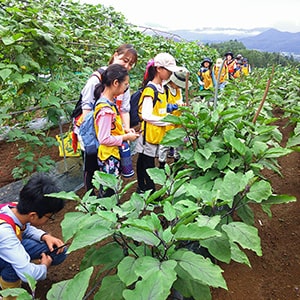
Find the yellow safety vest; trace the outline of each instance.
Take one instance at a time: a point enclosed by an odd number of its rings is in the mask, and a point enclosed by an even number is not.
[[[166,128],[166,126],[157,126],[152,124],[148,122],[142,121],[142,127],[144,137],[146,142],[153,144],[160,144],[160,143],[163,138],[165,134]],[[166,116],[167,112],[166,113],[167,103],[167,97],[166,92],[162,93],[158,91],[158,95],[157,100],[153,108],[153,115],[157,116],[162,117]],[[142,93],[142,94],[139,101],[139,106],[141,110],[141,108],[144,97],[148,97],[149,96],[153,99],[155,99],[155,96],[153,88],[149,87],[146,86]]]
[[[98,136],[99,129],[96,123],[96,117],[98,113],[101,109],[105,107],[109,107],[114,111],[115,115],[114,114],[114,119],[111,125],[111,135],[116,136],[125,134],[123,127],[121,118],[117,110],[116,106],[100,102],[96,107],[94,111],[94,124],[95,128],[96,136]],[[110,156],[114,156],[116,158],[120,160],[120,157],[119,150],[118,146],[108,146],[100,144],[98,148],[98,155],[99,159],[103,161],[107,160]]]
[[[167,90],[168,94],[167,101],[169,104],[177,104],[178,102],[182,97],[182,95],[180,89],[178,89],[180,88],[176,89],[176,95],[173,95],[170,90],[170,89]],[[166,131],[168,131],[177,127],[179,126],[173,124],[171,125],[166,126]],[[174,111],[170,113],[176,116],[180,116],[181,115],[181,111],[177,110],[174,110]]]
[[[220,77],[219,83],[222,83],[228,80],[228,69],[224,64],[223,66]],[[213,70],[216,81],[218,80],[219,71],[220,67],[217,67],[216,64],[213,68]]]
[[[246,65],[242,65],[241,70],[242,70],[242,74],[246,76],[249,75],[249,65],[248,64]]]
[[[200,77],[204,84],[204,89],[208,89],[212,87],[213,87],[213,83],[211,70],[209,69],[204,70],[206,71],[201,71],[201,68],[198,73],[199,78]]]

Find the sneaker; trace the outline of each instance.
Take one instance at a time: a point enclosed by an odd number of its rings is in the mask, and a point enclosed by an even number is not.
[[[171,147],[169,151],[167,156],[168,158],[172,158],[174,155],[174,148]]]
[[[140,194],[144,194],[145,192],[146,191],[139,189],[141,188],[137,187],[136,192],[136,193]]]

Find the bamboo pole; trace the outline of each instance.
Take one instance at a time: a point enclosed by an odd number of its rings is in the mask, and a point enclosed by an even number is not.
[[[61,119],[59,119],[59,127],[60,135],[59,133],[61,140],[61,142],[63,154],[64,159],[63,157],[65,172],[69,171],[68,170],[66,159],[66,153],[64,145],[64,136],[62,126]]]
[[[188,72],[186,73],[185,84],[185,98],[186,104],[188,107],[189,103],[189,77],[190,73]]]
[[[260,113],[266,99],[269,89],[272,78],[274,74],[274,67],[273,65],[272,72],[272,73],[270,77],[267,82],[263,97],[258,108],[258,109],[255,114],[253,120],[252,119],[253,124],[255,124],[259,114]]]
[[[217,105],[217,101],[219,89],[221,75],[225,61],[227,60],[225,59],[223,59],[223,60],[218,73],[217,80],[215,87],[214,102],[214,109],[216,109]]]

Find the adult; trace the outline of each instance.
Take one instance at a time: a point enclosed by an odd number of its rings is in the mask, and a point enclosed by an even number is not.
[[[101,96],[99,94],[95,96],[95,88],[101,79],[101,74],[108,66],[104,66],[99,69],[99,76],[92,76],[89,78],[81,92],[81,101],[82,115],[75,120],[74,130],[78,137],[83,154],[84,170],[84,183],[86,191],[95,189],[92,183],[93,176],[95,171],[98,170],[97,154],[86,154],[84,151],[84,147],[79,134],[79,126],[83,121],[85,116],[93,109],[95,101]],[[108,65],[114,64],[118,64],[124,67],[129,71],[134,67],[137,62],[137,52],[131,44],[123,44],[117,48],[109,60]],[[130,129],[130,118],[129,114],[130,108],[130,89],[128,88],[126,92],[118,96],[116,102],[119,106],[119,110],[122,120],[125,132],[134,131]]]

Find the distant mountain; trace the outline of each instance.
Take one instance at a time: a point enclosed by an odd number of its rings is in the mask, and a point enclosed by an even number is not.
[[[257,28],[249,30],[233,28],[202,28],[204,29],[188,30],[175,30],[170,32],[187,40],[197,40],[205,44],[224,42],[226,41],[235,40],[242,42],[247,49],[269,52],[276,52],[296,55],[300,56],[300,32],[298,33],[282,32],[278,30],[270,28]]]
[[[247,37],[239,39],[245,46],[246,48],[250,49],[254,49],[267,52],[280,52],[289,53],[300,54],[300,32],[298,33],[282,32],[275,29],[270,29],[255,36],[251,37]]]
[[[202,43],[222,42],[232,40],[248,37],[255,36],[269,29],[269,28],[242,29],[234,28],[211,28],[209,27],[200,29],[190,30],[185,29],[179,30],[169,30],[165,28],[161,28],[158,26],[150,27],[138,26],[139,30],[145,34],[152,35],[158,35],[174,39],[175,40],[181,40],[194,41],[196,40]]]
[[[271,52],[282,53],[286,55],[293,55],[295,58],[300,60],[300,32],[296,33],[284,32],[271,28],[258,28],[250,29],[228,28],[204,28],[192,30],[188,30],[184,29],[180,30],[168,30],[150,27],[141,27],[140,29],[143,33],[151,35],[160,35],[165,37],[172,38],[176,41],[179,41],[183,39],[189,41],[198,41],[204,44],[219,43],[232,40],[236,40],[242,42],[248,50],[257,50],[265,52]]]
[[[198,40],[203,43],[210,43],[214,42],[215,43],[227,41],[231,40],[235,40],[248,37],[255,36],[269,29],[267,28],[258,28],[252,29],[246,30],[248,29],[228,28],[206,28],[191,30],[175,30],[171,32],[185,39],[190,41],[194,40]]]

